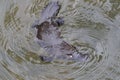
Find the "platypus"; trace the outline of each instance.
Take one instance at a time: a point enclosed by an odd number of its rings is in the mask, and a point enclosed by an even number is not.
[[[37,22],[39,23],[34,24],[33,27],[35,27],[37,30],[36,35],[37,41],[41,48],[42,47],[47,53],[47,55],[40,55],[40,59],[45,62],[50,62],[56,59],[69,60],[77,61],[86,60],[88,56],[88,55],[80,53],[77,48],[63,40],[61,36],[61,31],[59,29],[60,26],[64,24],[64,20],[63,17],[57,17],[58,14],[61,7],[61,6],[58,1],[56,1],[52,2],[48,3],[48,4],[43,10],[41,14],[41,17],[39,21]]]

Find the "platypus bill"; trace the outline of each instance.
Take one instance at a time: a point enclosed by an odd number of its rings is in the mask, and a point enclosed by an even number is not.
[[[77,48],[69,44],[62,39],[60,33],[61,35],[60,29],[59,31],[59,26],[63,25],[64,23],[64,21],[62,17],[57,17],[57,13],[58,14],[61,7],[57,1],[55,2],[50,2],[44,9],[41,14],[41,19],[40,17],[39,23],[35,24],[34,25],[35,28],[36,26],[37,32],[36,36],[38,44],[46,51],[48,55],[47,56],[45,55],[40,55],[40,59],[45,62],[50,62],[56,59],[68,60],[79,61],[86,60],[88,56],[88,55],[80,53],[77,49],[75,49]]]

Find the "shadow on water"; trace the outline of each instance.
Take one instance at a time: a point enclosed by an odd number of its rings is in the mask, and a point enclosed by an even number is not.
[[[34,39],[35,37],[35,31],[31,26],[34,22],[36,20],[40,18],[40,14],[42,10],[49,1],[47,0],[31,0],[33,1],[27,0],[2,0],[0,4],[0,15],[1,13],[0,22],[0,79],[3,80],[89,80],[119,80],[120,70],[119,71],[120,65],[120,53],[119,55],[120,49],[119,50],[120,44],[120,35],[119,37],[120,31],[120,4],[119,6],[120,2],[119,0],[59,0],[62,5],[62,7],[60,11],[59,16],[63,16],[65,20],[65,24],[61,27],[60,27],[63,39],[69,43],[75,46],[79,49],[79,51],[85,54],[89,54],[90,55],[87,61],[83,62],[75,62],[64,60],[57,60],[50,63],[44,63],[40,61],[39,56],[41,54],[46,54],[46,52],[36,43]]]

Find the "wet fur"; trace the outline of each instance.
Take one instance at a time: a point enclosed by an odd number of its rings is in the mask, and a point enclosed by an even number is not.
[[[42,55],[40,55],[41,60],[46,62],[50,62],[55,59],[61,59],[76,60],[74,61],[78,60],[82,60],[86,58],[86,55],[78,52],[78,50],[76,49],[77,48],[69,44],[62,39],[60,35],[61,35],[61,31],[59,30],[59,26],[63,25],[64,21],[61,17],[57,18],[57,15],[61,7],[62,6],[57,3],[59,2],[52,2],[48,4],[43,11],[41,15],[41,17],[40,21],[37,25],[33,25],[35,26],[37,30],[37,34],[36,36],[38,40],[37,42],[39,43],[41,47],[45,49],[45,50],[48,54],[48,56]]]

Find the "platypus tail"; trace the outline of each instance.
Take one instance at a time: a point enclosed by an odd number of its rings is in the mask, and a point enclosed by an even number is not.
[[[41,14],[40,20],[40,24],[41,23],[45,21],[49,18],[56,17],[61,7],[58,2],[59,1],[53,1],[49,3],[43,10]]]

